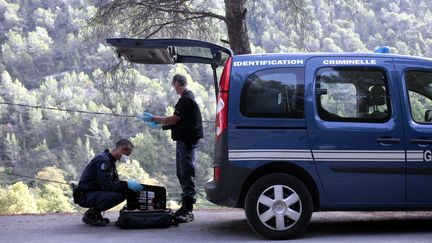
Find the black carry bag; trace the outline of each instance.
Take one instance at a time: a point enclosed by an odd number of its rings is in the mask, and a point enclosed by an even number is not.
[[[178,226],[178,223],[171,209],[166,209],[166,189],[163,187],[146,185],[142,184],[143,190],[139,192],[128,191],[126,206],[119,212],[119,216],[116,225],[123,229],[155,228],[161,228],[168,227],[172,225]]]
[[[122,209],[117,222],[116,225],[123,229],[129,229],[152,228],[164,228],[169,227],[173,225],[178,226],[178,224],[171,209],[160,210],[132,210]]]

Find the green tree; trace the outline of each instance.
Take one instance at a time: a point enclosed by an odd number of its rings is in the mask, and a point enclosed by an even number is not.
[[[4,149],[4,157],[5,155],[7,161],[9,161],[11,167],[12,166],[17,166],[20,160],[20,147],[19,142],[14,134],[6,133],[6,138],[3,143]]]
[[[38,188],[37,190],[38,194],[36,201],[39,212],[70,212],[74,211],[74,209],[70,202],[71,194],[72,194],[69,185],[67,185],[62,170],[54,166],[45,167],[45,168],[37,173],[36,178],[49,181],[40,181],[36,184]]]
[[[39,27],[36,27],[35,31],[29,32],[27,42],[28,51],[33,54],[37,56],[47,53],[51,51],[51,45],[53,44],[53,40],[52,39],[49,35],[45,28],[41,27],[37,26]]]
[[[111,134],[106,124],[102,124],[102,128],[99,128],[98,122],[96,118],[93,118],[90,122],[90,126],[89,130],[90,134],[89,137],[91,137],[94,145],[99,148],[100,147],[105,147],[109,146],[109,143]]]
[[[131,158],[141,161],[141,165],[148,171],[154,172],[157,171],[160,166],[160,152],[159,145],[160,141],[158,141],[148,132],[139,133],[132,138],[131,141],[134,145],[134,149],[132,155],[131,153]]]
[[[38,211],[42,213],[51,212],[75,212],[74,208],[69,201],[71,200],[65,195],[63,190],[56,185],[52,183],[48,183],[38,190],[39,192],[39,196],[36,200]]]
[[[43,137],[36,138],[32,141],[26,143],[29,143],[25,146],[29,149],[26,155],[25,159],[22,159],[21,166],[18,171],[25,169],[25,174],[30,174],[30,172],[35,173],[43,168],[47,165],[54,164],[57,162],[57,158],[55,154],[51,149],[50,146],[55,146],[48,144],[47,138]]]
[[[40,109],[30,109],[28,110],[29,120],[29,125],[33,127],[38,127],[42,121],[43,116],[42,114],[42,110]]]
[[[10,28],[19,24],[23,19],[19,16],[18,12],[20,8],[20,4],[16,3],[11,3],[5,0],[0,0],[0,16],[2,16],[2,23],[6,29]]]
[[[9,210],[7,208],[6,198],[7,190],[3,189],[0,184],[0,214],[4,213],[8,213],[5,211]],[[3,169],[3,167],[0,167],[0,171],[4,170]]]
[[[57,168],[57,166],[47,166],[36,174],[36,178],[44,180],[48,180],[62,183],[64,184],[56,184],[58,185],[56,186],[65,191],[70,190],[69,185],[67,185],[65,180],[64,175],[61,169]],[[42,181],[43,182],[38,182],[36,185],[40,186],[47,183]]]
[[[99,27],[99,30],[108,30],[107,26],[122,26],[115,29],[123,35],[128,36],[140,36],[147,38],[158,36],[183,37],[194,35],[195,38],[200,37],[204,39],[208,39],[213,37],[214,40],[219,38],[212,34],[217,32],[216,27],[221,26],[220,22],[225,25],[229,44],[232,50],[236,53],[246,54],[251,52],[247,20],[247,0],[225,0],[223,6],[219,3],[212,3],[205,1],[198,3],[191,0],[182,1],[172,0],[165,1],[147,0],[142,0],[131,2],[127,2],[119,0],[112,0],[110,1],[100,1],[97,5],[97,11],[95,16],[90,23],[94,26]],[[303,6],[303,1],[293,0],[281,2],[279,10],[285,12],[284,19],[297,19]],[[259,1],[252,1],[252,4],[260,4]],[[134,21],[139,18],[142,21]],[[261,3],[266,6],[267,2]]]
[[[84,144],[81,139],[82,138],[78,138],[76,142],[75,149],[75,153],[80,161],[77,163],[82,165],[85,164],[86,164],[93,158],[95,154],[92,148],[91,147],[89,138],[87,137]]]
[[[33,104],[35,100],[35,97],[29,95],[27,88],[18,80],[17,79],[13,81],[10,75],[7,71],[3,71],[1,75],[0,85],[0,89],[3,97],[6,101],[18,103]]]
[[[49,30],[54,30],[55,24],[55,20],[57,16],[50,10],[52,9],[37,8],[34,12],[34,14],[35,24],[42,27],[46,28]]]
[[[10,186],[7,190],[1,189],[0,200],[0,212],[8,214],[25,213],[36,213],[37,209],[36,202],[33,195],[30,191],[27,185],[20,181]]]
[[[2,117],[6,117],[7,115],[7,109],[3,108],[6,106],[4,105],[0,105],[1,109],[0,110],[0,119],[1,121]],[[4,102],[4,100],[0,95],[0,102]]]
[[[6,45],[7,45],[14,54],[13,57],[17,59],[18,59],[20,54],[21,54],[25,51],[26,47],[26,41],[25,37],[23,37],[19,31],[10,29],[6,34],[7,41],[5,43],[3,48],[7,48]]]
[[[157,179],[150,177],[150,175],[140,166],[139,162],[135,160],[131,160],[128,164],[126,163],[122,163],[118,165],[118,172],[120,177],[124,180],[130,179],[134,179],[143,184],[154,185],[160,185],[160,184]]]

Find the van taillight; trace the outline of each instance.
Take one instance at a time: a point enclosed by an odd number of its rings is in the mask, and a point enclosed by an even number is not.
[[[218,166],[214,166],[214,176],[213,181],[219,181],[219,180],[221,176],[221,168]]]
[[[224,93],[220,92],[218,96],[217,108],[216,123],[216,141],[218,141],[220,136],[222,133],[227,127],[227,107],[228,93]]]
[[[219,86],[219,91],[217,99],[216,130],[216,141],[218,141],[222,133],[227,127],[228,111],[227,113],[228,107],[228,96],[231,66],[231,57],[229,57],[225,65],[225,67],[222,73]]]

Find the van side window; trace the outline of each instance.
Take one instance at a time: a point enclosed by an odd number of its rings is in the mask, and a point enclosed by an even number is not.
[[[409,71],[405,73],[405,78],[406,86],[408,91],[411,114],[413,120],[419,123],[432,123],[432,71]]]
[[[274,69],[268,69],[259,71],[249,76],[245,82],[241,95],[240,106],[240,110],[243,115],[247,117],[274,118],[304,118],[304,68],[276,68]]]
[[[373,68],[353,67],[355,68],[323,68],[318,71],[316,79],[316,99],[318,114],[322,120],[331,121],[364,122],[384,122],[389,120],[390,116],[390,103],[387,85],[387,80],[385,74],[382,70]]]

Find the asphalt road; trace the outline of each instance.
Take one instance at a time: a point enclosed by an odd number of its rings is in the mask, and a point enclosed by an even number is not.
[[[220,210],[196,210],[195,215],[195,221],[187,224],[182,224],[178,227],[173,227],[162,229],[121,230],[112,223],[105,227],[91,227],[82,223],[80,214],[11,215],[0,215],[0,243],[15,242],[141,242],[231,242],[240,241],[245,242],[262,241],[249,227],[242,210],[222,209]],[[432,242],[432,212],[321,212],[314,213],[310,224],[306,232],[298,239],[290,242]],[[119,213],[108,213],[107,215],[114,223]]]

